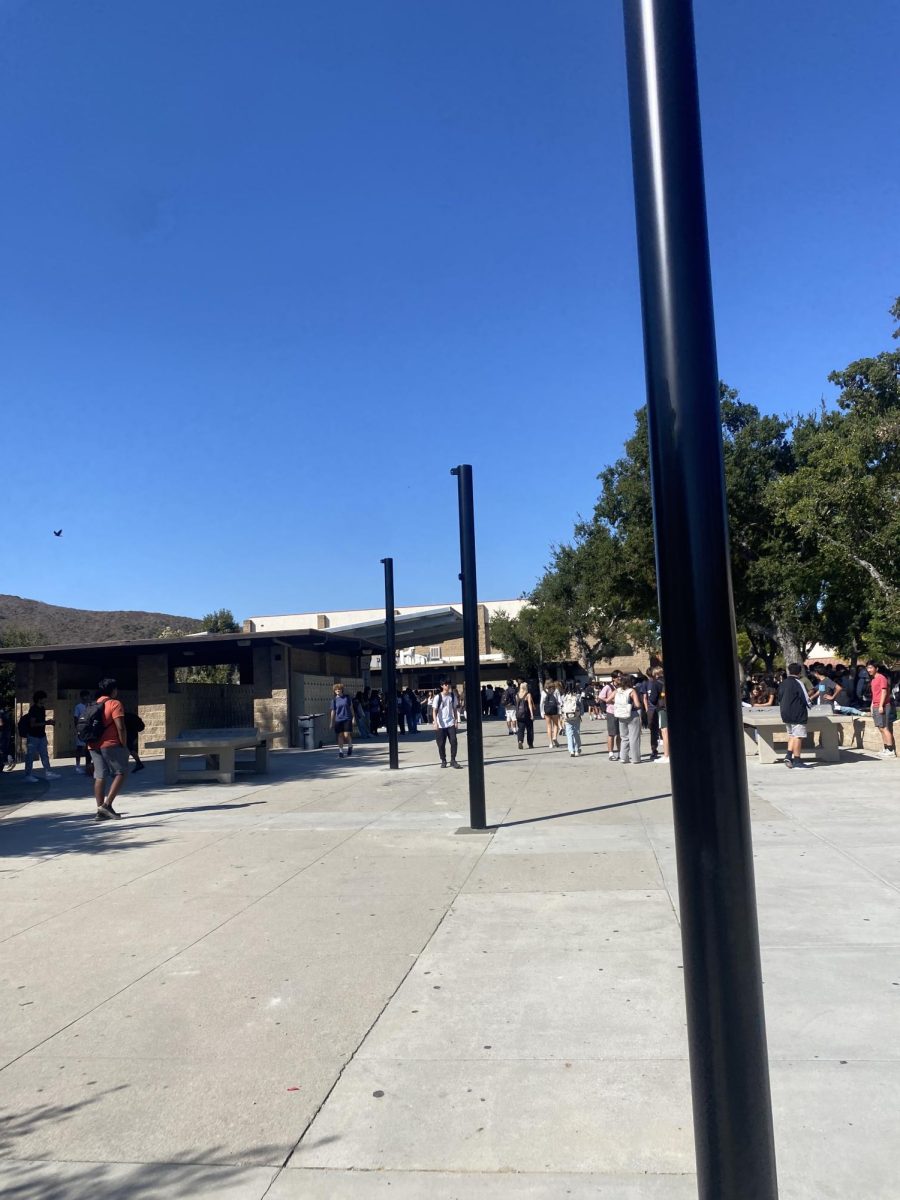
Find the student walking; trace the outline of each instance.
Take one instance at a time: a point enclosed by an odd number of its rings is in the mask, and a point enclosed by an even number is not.
[[[534,728],[535,704],[527,683],[521,682],[519,689],[515,713],[516,717],[517,737],[518,748],[523,750],[523,743],[527,742],[528,749],[532,749],[534,745]]]
[[[566,684],[561,706],[567,745],[571,757],[581,756],[582,746],[580,729],[584,706],[577,693],[575,684],[570,682]]]
[[[635,689],[630,675],[622,675],[618,681],[613,702],[613,708],[621,741],[621,762],[637,765],[641,762],[642,707],[640,697]]]
[[[40,782],[33,771],[34,759],[38,757],[43,767],[45,778],[51,780],[60,778],[59,774],[52,771],[50,766],[46,728],[55,724],[54,719],[47,719],[45,703],[47,696],[46,691],[36,691],[33,696],[33,701],[27,712],[20,718],[19,732],[26,740],[25,782],[34,783]]]
[[[348,758],[352,755],[352,732],[353,714],[352,705],[349,697],[344,694],[344,684],[338,683],[333,686],[334,697],[331,703],[330,720],[330,725],[334,729],[339,753],[339,758],[343,758],[345,750]]]
[[[451,753],[450,767],[461,769],[457,759],[458,739],[457,732],[459,723],[460,707],[458,698],[449,681],[444,680],[441,685],[441,691],[435,695],[432,702],[433,722],[441,767],[447,768],[446,745],[449,740]]]
[[[516,734],[516,714],[517,690],[512,680],[508,680],[503,698],[504,711],[508,736]]]
[[[89,705],[82,720],[84,738],[90,750],[94,771],[94,794],[97,808],[95,820],[120,819],[120,815],[113,807],[114,801],[121,792],[127,771],[129,754],[124,716],[124,708],[118,696],[116,679],[106,678],[99,682],[97,701],[93,705]]]
[[[559,745],[560,709],[560,695],[557,684],[552,681],[546,681],[540,695],[540,714],[545,720],[549,748],[555,748]]]

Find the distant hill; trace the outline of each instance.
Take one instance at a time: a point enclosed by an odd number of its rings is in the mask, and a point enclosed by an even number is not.
[[[198,632],[203,626],[197,618],[141,611],[98,611],[61,607],[15,596],[0,595],[0,645],[6,646],[14,644],[10,636],[21,633],[26,635],[26,645],[70,645],[109,641],[122,641],[156,637],[167,626],[187,633]]]

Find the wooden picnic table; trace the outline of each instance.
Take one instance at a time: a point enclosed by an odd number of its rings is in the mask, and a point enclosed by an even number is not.
[[[214,781],[233,784],[238,766],[246,766],[257,773],[268,773],[268,754],[274,735],[262,733],[256,728],[204,729],[185,730],[176,738],[144,743],[147,748],[161,748],[165,750],[165,781],[167,785],[193,781]],[[203,755],[206,759],[206,768],[199,770],[181,766],[181,757]],[[254,749],[256,758],[250,763],[236,762],[236,752],[244,749]]]
[[[759,754],[760,763],[771,764],[782,760],[785,751],[775,748],[776,737],[783,742],[787,737],[786,727],[777,706],[742,710],[745,752],[748,757]],[[812,707],[805,722],[818,761],[839,762],[840,752],[839,731],[852,719],[854,742],[858,746],[862,745],[863,721],[859,718],[851,718],[828,711],[819,711]],[[815,745],[815,733],[820,735],[819,744]]]

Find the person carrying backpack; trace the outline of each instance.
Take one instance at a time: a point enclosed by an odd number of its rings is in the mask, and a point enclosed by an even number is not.
[[[83,689],[80,693],[79,702],[75,705],[73,713],[73,720],[75,732],[75,774],[88,774],[86,768],[91,761],[89,749],[79,736],[79,727],[89,703],[91,702],[91,692]],[[81,766],[81,757],[85,758],[85,767]]]
[[[26,753],[24,782],[38,783],[40,779],[34,774],[33,767],[35,757],[39,757],[47,781],[60,778],[59,774],[52,771],[50,766],[46,728],[55,724],[54,719],[48,719],[44,702],[47,696],[46,691],[36,691],[33,696],[33,701],[27,712],[23,714],[18,723],[18,734],[26,740]]]
[[[566,683],[565,691],[562,700],[561,707],[567,744],[570,756],[576,757],[581,755],[582,749],[580,728],[583,711],[583,704],[577,693],[575,683]]]
[[[535,705],[528,686],[527,682],[522,682],[519,687],[515,713],[518,748],[523,750],[523,743],[527,742],[528,749],[532,749],[534,744],[534,727]]]
[[[613,700],[613,709],[621,740],[621,762],[637,765],[641,762],[642,707],[640,698],[633,685],[632,675],[622,675],[618,681]]]
[[[87,706],[77,731],[80,739],[89,747],[94,768],[94,794],[97,807],[95,820],[119,819],[120,815],[113,807],[114,801],[122,789],[127,771],[129,754],[123,706],[119,698],[116,679],[104,678],[98,685],[99,694],[95,702]],[[111,780],[108,790],[105,783]]]
[[[545,720],[548,738],[548,746],[555,749],[559,744],[560,706],[560,695],[557,684],[551,681],[547,681],[541,691],[540,696],[540,712]]]

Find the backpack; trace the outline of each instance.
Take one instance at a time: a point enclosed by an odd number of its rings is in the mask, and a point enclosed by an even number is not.
[[[31,736],[31,709],[21,715],[17,724],[17,731],[20,737],[25,738]]]
[[[544,701],[544,715],[554,716],[559,714],[559,702],[554,692],[548,692]]]
[[[107,723],[105,719],[105,702],[94,702],[85,706],[84,711],[76,723],[76,734],[77,740],[84,744],[92,742],[99,742]]]
[[[634,709],[629,689],[616,689],[613,707],[613,714],[617,719],[628,720],[631,718]]]
[[[521,720],[525,721],[529,720],[531,716],[531,712],[528,705],[528,699],[527,695],[518,700],[516,707],[516,714],[517,720]]]
[[[579,704],[578,697],[572,693],[563,697],[562,708],[563,715],[567,718],[573,718],[579,714]]]

